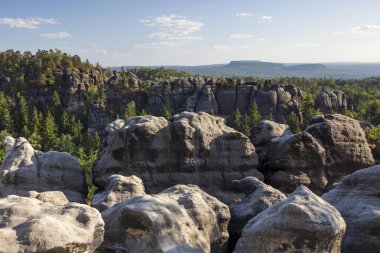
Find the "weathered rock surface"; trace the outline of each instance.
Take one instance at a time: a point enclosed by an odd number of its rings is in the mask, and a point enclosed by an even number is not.
[[[374,164],[374,160],[363,130],[360,126],[359,121],[353,119],[339,114],[333,114],[335,115],[314,116],[306,130],[310,134],[319,141],[322,146],[326,149],[326,166],[327,176],[332,182],[338,179],[342,176],[347,175],[361,168],[365,168]]]
[[[341,241],[345,231],[346,225],[343,219],[337,210],[325,201],[314,194],[302,185],[285,200],[269,207],[252,219],[249,222],[245,227],[235,249],[235,253],[243,253],[292,252],[327,252],[336,253],[340,252]]]
[[[254,147],[246,136],[226,126],[224,119],[204,113],[198,113],[184,112],[173,117],[173,123],[161,117],[147,116],[132,118],[126,121],[118,120],[108,125],[105,138],[97,160],[94,166],[94,182],[101,190],[105,189],[108,177],[113,174],[120,174],[126,176],[135,175],[141,178],[148,192],[156,193],[176,184],[195,184],[226,203],[241,198],[243,194],[236,194],[229,189],[233,180],[243,178],[247,176],[253,176],[263,179],[262,174],[257,171],[257,157]]]
[[[46,153],[34,150],[27,140],[23,138],[18,138],[10,150],[0,167],[0,196],[4,196],[12,194],[24,196],[30,191],[44,192],[47,191],[62,191],[66,196],[69,201],[84,202],[87,194],[87,187],[83,171],[76,159],[68,153],[51,151]]]
[[[105,239],[98,252],[127,252],[131,253],[138,252],[152,253],[161,252],[180,252],[184,253],[205,252],[220,252],[228,238],[227,225],[230,218],[228,207],[209,195],[200,190],[197,186],[191,186],[179,185],[170,188],[157,195],[151,195],[137,196],[123,202],[121,202],[102,212],[102,215],[105,222]]]
[[[119,175],[113,175],[108,178],[107,185],[104,192],[99,193],[94,196],[92,202],[92,206],[96,208],[100,211],[102,211],[113,206],[115,204],[119,202],[125,201],[135,196],[141,195],[145,195],[145,189],[142,180],[136,176],[126,177]]]
[[[334,111],[337,112],[341,112],[346,109],[347,109],[347,98],[344,92],[340,91],[336,91],[332,92],[320,92],[317,96],[315,100],[315,104],[314,105],[316,109],[318,109],[325,114],[330,113]]]
[[[265,157],[262,162],[261,170],[264,174],[267,181],[274,187],[286,193],[292,193],[298,186],[302,185],[306,186],[315,192],[320,194],[324,192],[328,182],[328,180],[325,174],[326,160],[326,151],[311,134],[303,131],[302,133],[277,137],[272,139],[267,146],[267,151]]]
[[[276,122],[268,120],[262,120],[256,124],[251,130],[251,134],[250,139],[254,145],[257,153],[259,157],[260,162],[265,155],[267,150],[267,146],[273,138],[285,135],[291,135],[292,133],[289,126],[285,124],[276,123]]]
[[[73,253],[94,252],[96,248],[100,245],[103,239],[104,227],[104,223],[99,212],[97,210],[86,205],[74,203],[58,205],[53,204],[46,200],[57,198],[62,200],[62,195],[55,193],[42,193],[37,197],[43,201],[36,199],[11,195],[4,198],[0,199],[0,252],[5,253],[38,252],[57,252]]]
[[[336,187],[321,197],[335,207],[341,214],[345,220],[347,225],[347,229],[342,242],[342,253],[366,252],[371,253],[380,252],[380,187],[379,183],[380,173],[380,166],[376,166],[363,169],[344,177],[342,181],[336,185]]]
[[[256,178],[252,177],[248,177],[243,179],[233,181],[233,188],[244,193],[247,197],[240,202],[234,203],[229,206],[231,214],[231,220],[229,224],[229,231],[230,235],[229,248],[232,249],[234,248],[237,241],[240,237],[243,229],[250,220],[270,206],[287,198],[283,193],[262,182]]]

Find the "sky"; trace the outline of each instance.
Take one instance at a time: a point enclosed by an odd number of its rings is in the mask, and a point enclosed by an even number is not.
[[[256,60],[276,62],[312,63],[337,62],[380,62],[380,0],[190,0],[67,0],[63,1],[49,0],[0,0],[0,51],[10,49],[34,52],[38,49],[59,49],[64,52],[78,55],[93,62],[98,62],[104,66],[141,66],[164,65],[200,65],[224,63],[234,60]]]

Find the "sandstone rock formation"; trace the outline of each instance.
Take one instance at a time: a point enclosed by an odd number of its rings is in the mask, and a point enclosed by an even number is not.
[[[127,252],[131,253],[138,252],[152,253],[161,252],[183,252],[181,253],[205,252],[218,253],[226,242],[228,238],[227,225],[230,218],[228,207],[209,195],[200,190],[197,186],[192,186],[179,185],[170,188],[157,195],[151,195],[137,196],[123,202],[121,202],[102,212],[102,215],[105,222],[105,239],[98,252]]]
[[[245,227],[235,249],[235,253],[297,252],[327,252],[336,253],[340,252],[341,241],[345,231],[346,225],[343,219],[337,210],[322,199],[317,196],[305,187],[301,186],[285,200],[269,207],[252,219],[249,222]]]
[[[330,113],[334,111],[337,112],[341,112],[346,109],[347,109],[347,98],[344,92],[340,91],[336,91],[332,92],[320,92],[317,96],[315,100],[315,109],[318,109],[325,114]]]
[[[71,253],[94,252],[96,248],[100,245],[103,239],[104,227],[104,223],[99,212],[95,209],[85,205],[74,203],[65,203],[64,199],[59,205],[52,204],[46,199],[62,199],[62,195],[55,193],[42,193],[37,198],[46,200],[42,201],[34,198],[21,197],[13,195],[0,199],[0,252],[5,253],[36,252],[64,252]]]
[[[265,174],[266,181],[274,187],[286,193],[292,193],[298,186],[302,185],[306,186],[315,192],[320,194],[323,193],[328,183],[327,177],[325,173],[326,161],[326,151],[311,134],[303,131],[302,133],[277,137],[272,139],[267,146],[267,151],[265,157],[262,162],[261,171]]]
[[[100,211],[102,211],[108,208],[113,206],[115,204],[120,202],[125,201],[135,196],[141,195],[145,195],[145,191],[142,180],[136,176],[126,177],[119,175],[113,175],[108,178],[107,184],[104,191],[95,195],[92,200],[92,206],[96,208]]]
[[[2,141],[2,145],[4,152],[5,155],[4,158],[5,159],[11,151],[13,146],[15,142],[15,139],[14,138],[10,136],[6,136]]]
[[[231,214],[231,220],[229,224],[229,234],[230,232],[229,248],[232,249],[234,248],[237,241],[240,237],[243,229],[250,220],[270,206],[287,198],[283,193],[262,182],[256,178],[252,177],[248,177],[243,179],[233,181],[233,188],[244,193],[247,197],[240,202],[234,203],[229,206]]]
[[[87,194],[87,187],[83,171],[76,159],[68,153],[51,151],[46,153],[34,150],[27,140],[23,138],[18,138],[10,150],[8,145],[8,153],[0,167],[0,196],[5,196],[10,194],[14,194],[24,196],[30,191],[44,192],[47,191],[62,191],[66,196],[69,201],[84,202]],[[5,140],[12,140],[8,136]]]
[[[106,135],[93,170],[94,176],[94,182],[101,190],[105,189],[107,180],[110,175],[119,174],[126,176],[135,175],[142,179],[148,192],[155,193],[177,184],[195,184],[226,203],[241,198],[243,194],[235,194],[229,190],[231,183],[234,179],[240,179],[250,175],[263,179],[262,174],[257,171],[257,157],[254,147],[246,136],[226,126],[224,119],[204,113],[198,113],[184,112],[173,117],[173,123],[161,117],[146,116],[131,118],[126,121],[118,120],[108,125],[106,129]]]
[[[267,146],[273,138],[285,135],[291,135],[292,133],[289,126],[285,124],[276,123],[276,122],[268,120],[262,120],[252,127],[251,132],[250,140],[254,145],[257,153],[259,157],[260,163],[265,154],[266,154]]]
[[[366,252],[371,253],[380,252],[380,187],[379,183],[380,173],[380,166],[376,166],[363,169],[344,177],[342,181],[336,185],[336,187],[321,197],[335,207],[341,214],[346,221],[347,227],[342,243],[342,253]]]
[[[342,176],[347,175],[361,168],[365,168],[374,164],[374,160],[363,130],[360,126],[359,121],[353,119],[339,114],[333,114],[335,115],[314,116],[306,130],[310,134],[319,141],[322,146],[326,149],[326,158],[327,176],[331,182],[338,179]]]

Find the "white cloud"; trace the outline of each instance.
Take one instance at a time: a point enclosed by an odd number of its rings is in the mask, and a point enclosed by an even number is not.
[[[35,17],[36,18],[25,19],[19,18],[15,19],[11,18],[0,18],[0,25],[6,25],[13,28],[20,28],[35,29],[42,25],[50,25],[59,24],[58,20],[52,19],[47,19]]]
[[[179,46],[181,44],[169,42],[153,42],[151,43],[147,43],[135,44],[135,47],[139,48],[148,49],[160,49],[171,48]]]
[[[259,22],[260,23],[268,23],[275,22],[274,18],[271,16],[262,16]]]
[[[196,32],[201,30],[203,26],[203,23],[196,21],[189,20],[185,17],[177,15],[164,15],[159,17],[148,19],[140,20],[140,22],[148,26],[157,27],[158,31],[150,34],[148,37],[157,39],[168,42],[169,41],[174,41],[183,42],[195,40],[200,40],[203,38],[200,36],[191,36]],[[158,45],[158,43],[150,43],[154,44]]]
[[[362,26],[359,26],[353,27],[350,31],[351,34],[361,34],[376,35],[378,31],[379,33],[380,31],[380,27],[375,25],[366,25]]]
[[[231,39],[249,39],[253,38],[253,35],[249,34],[233,34],[229,36]]]
[[[246,45],[234,45],[222,44],[218,44],[216,45],[212,45],[211,48],[212,49],[220,51],[234,51],[243,49],[247,49],[249,47]]]
[[[309,48],[312,47],[319,47],[319,44],[313,43],[296,43],[296,46],[301,47]]]
[[[54,33],[50,33],[40,34],[40,36],[48,39],[63,39],[67,38],[72,37],[72,34],[64,31],[62,32]]]
[[[102,49],[97,49],[96,48],[95,53],[104,54],[108,54],[108,50]]]
[[[249,12],[243,12],[239,13],[236,13],[235,16],[242,17],[249,17],[254,16],[254,14]]]

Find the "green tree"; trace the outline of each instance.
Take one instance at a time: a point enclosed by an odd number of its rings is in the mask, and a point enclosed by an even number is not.
[[[124,113],[124,118],[127,119],[131,118],[136,116],[136,105],[134,101],[132,101],[128,103]]]
[[[13,119],[9,108],[9,104],[6,97],[4,93],[0,92],[0,131],[2,130],[6,130],[7,132],[12,133],[13,131]]]
[[[300,122],[297,116],[294,112],[291,112],[288,116],[286,120],[286,122],[289,126],[291,130],[295,133],[301,133]]]
[[[70,117],[68,113],[66,112],[68,111],[64,111],[61,116],[60,122],[61,130],[62,133],[69,133],[70,131]]]
[[[242,117],[240,111],[237,109],[233,111],[231,117],[232,123],[232,127],[237,130],[241,130],[240,129],[242,125]]]
[[[250,111],[249,112],[249,120],[252,126],[259,122],[261,118],[261,115],[258,107],[256,103],[257,102],[254,102]]]
[[[43,118],[43,116],[41,112],[35,107],[33,107],[33,110],[31,114],[31,120],[28,122],[30,122],[29,129],[31,133],[39,134],[41,125]]]
[[[15,121],[17,122],[16,127],[16,131],[21,134],[21,135],[26,137],[30,134],[29,127],[30,123],[29,122],[30,115],[29,117],[29,109],[25,99],[19,92],[17,95],[17,103],[15,113]]]
[[[44,150],[48,151],[49,150],[53,150],[56,148],[57,144],[57,139],[58,129],[54,118],[50,112],[51,111],[47,111],[45,118],[44,118],[42,135],[43,145],[42,145]]]
[[[171,104],[169,100],[166,100],[168,101],[164,104],[163,111],[163,117],[168,120],[172,120],[171,119],[173,115],[171,109]]]

